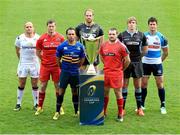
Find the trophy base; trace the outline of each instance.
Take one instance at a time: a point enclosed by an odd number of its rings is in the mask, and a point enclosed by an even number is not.
[[[88,69],[86,73],[89,74],[96,74],[97,73],[93,65],[94,64],[90,64]]]

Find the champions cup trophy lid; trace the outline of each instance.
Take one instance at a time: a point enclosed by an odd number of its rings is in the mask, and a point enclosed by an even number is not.
[[[86,57],[90,64],[86,72],[88,74],[96,74],[96,72],[95,68],[93,64],[97,56],[97,52],[99,48],[99,44],[98,39],[99,41],[100,37],[94,38],[94,37],[91,33],[90,36],[88,38],[82,37],[82,38],[85,42],[86,53]]]

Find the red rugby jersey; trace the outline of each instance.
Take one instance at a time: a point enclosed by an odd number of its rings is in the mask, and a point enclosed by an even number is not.
[[[55,67],[58,66],[56,60],[56,48],[65,40],[63,36],[58,33],[56,33],[52,36],[51,36],[47,33],[44,34],[37,40],[36,47],[37,50],[41,50],[41,64],[45,66],[51,67]]]
[[[127,50],[126,46],[121,43],[121,42],[117,40],[116,42],[112,44],[113,43],[109,43],[109,41],[104,42],[101,46],[100,49],[100,55],[102,56],[104,63],[104,72],[106,76],[113,77],[122,76],[123,74],[123,58],[127,56],[129,52]]]

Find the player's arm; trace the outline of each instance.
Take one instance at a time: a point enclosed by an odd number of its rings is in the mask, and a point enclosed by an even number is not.
[[[58,66],[61,68],[61,57],[57,57],[56,55],[56,61]]]
[[[84,58],[81,58],[79,64],[80,68],[82,66],[85,60],[85,56]]]
[[[148,51],[148,47],[145,35],[144,34],[145,33],[141,33],[143,34],[142,42],[142,50],[141,57],[142,57],[147,54]]]
[[[168,54],[169,50],[167,46],[166,48],[162,48],[163,54],[162,52],[162,57],[161,58],[163,62],[168,56]]]
[[[36,49],[36,54],[41,61],[41,50],[40,49]]]
[[[15,49],[16,47],[16,54],[19,59],[20,57],[20,48],[16,46]]]
[[[125,70],[129,65],[131,61],[130,62],[130,58],[128,54],[127,56],[124,57],[123,62],[123,70]]]

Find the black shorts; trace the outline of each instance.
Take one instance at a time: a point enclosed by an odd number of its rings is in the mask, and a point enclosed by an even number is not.
[[[143,72],[142,63],[140,62],[131,62],[128,67],[124,72],[124,78],[131,78],[129,77],[137,78],[141,78],[143,74]]]
[[[98,54],[93,64],[95,66],[96,66],[100,63],[99,56]],[[87,58],[85,56],[85,60],[83,64],[84,65],[89,65],[90,64]]]
[[[72,88],[78,88],[79,82],[79,75],[71,75],[71,74],[67,72],[61,71],[59,83],[59,88],[61,88],[66,89],[68,85],[69,83],[71,87]]]
[[[154,76],[162,76],[163,74],[163,69],[162,64],[149,64],[143,63],[143,69],[144,71],[143,75],[148,76],[152,75],[151,74],[152,72]]]

